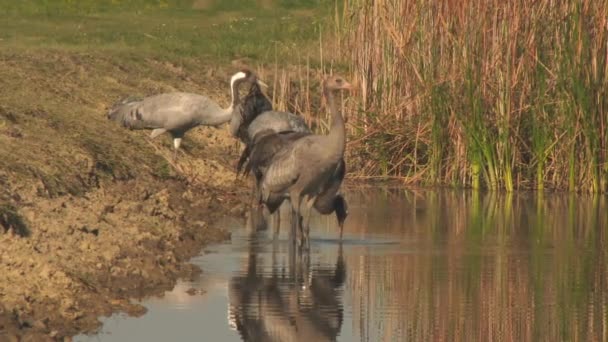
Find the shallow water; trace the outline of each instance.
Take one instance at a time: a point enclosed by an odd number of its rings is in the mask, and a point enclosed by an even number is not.
[[[530,341],[534,340],[567,341],[607,340],[608,336],[608,236],[608,209],[605,196],[585,196],[564,194],[538,195],[534,193],[502,194],[477,194],[461,191],[422,191],[371,188],[347,192],[350,214],[345,227],[344,240],[340,243],[334,217],[314,217],[311,221],[311,250],[307,254],[290,247],[284,227],[276,243],[269,232],[251,234],[242,222],[228,220],[222,223],[234,231],[230,242],[209,247],[192,261],[203,269],[203,275],[194,282],[181,282],[162,298],[151,298],[142,302],[150,311],[139,319],[116,315],[106,319],[99,335],[75,337],[76,341],[332,341],[426,341],[435,340]],[[192,288],[205,290],[192,296],[185,292]]]

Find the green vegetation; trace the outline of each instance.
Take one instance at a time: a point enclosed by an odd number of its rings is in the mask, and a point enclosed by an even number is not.
[[[248,57],[261,62],[279,61],[284,62],[294,61],[294,47],[304,49],[318,38],[318,29],[323,21],[318,19],[326,6],[319,6],[317,1],[296,2],[292,1],[269,1],[265,7],[254,1],[237,0],[227,1],[152,1],[148,0],[130,1],[34,1],[18,2],[1,0],[0,11],[10,14],[3,22],[0,36],[4,45],[20,50],[28,48],[58,49],[64,51],[103,53],[123,57],[127,53],[143,56],[170,59],[197,58],[224,63],[235,57]]]
[[[590,0],[557,2],[470,1],[446,3],[442,1],[355,0],[347,2],[339,23],[343,36],[343,48],[363,91],[350,108],[356,116],[351,160],[363,170],[361,176],[399,176],[409,182],[456,185],[508,190],[527,188],[604,192],[608,190],[608,55],[607,2]]]

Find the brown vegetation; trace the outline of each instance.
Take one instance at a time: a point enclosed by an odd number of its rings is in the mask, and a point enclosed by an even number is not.
[[[348,0],[337,18],[343,36],[342,49],[360,86],[361,94],[350,107],[355,120],[351,120],[353,137],[349,146],[352,153],[351,170],[358,169],[359,176],[398,176],[411,183],[443,184],[501,189],[544,188],[602,192],[608,188],[608,61],[608,3],[604,1],[474,1]]]

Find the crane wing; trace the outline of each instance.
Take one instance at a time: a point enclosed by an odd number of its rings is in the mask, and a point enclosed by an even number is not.
[[[119,122],[125,127],[132,129],[163,129],[170,131],[184,132],[200,124],[211,125],[221,124],[229,119],[231,113],[221,109],[217,103],[205,96],[192,93],[174,92],[154,95],[140,100],[126,100],[115,106],[107,115],[109,119]]]
[[[310,135],[310,133],[304,132],[289,132],[275,133],[271,130],[266,130],[257,134],[252,144],[253,145],[248,156],[248,162],[245,169],[245,175],[247,175],[251,169],[256,173],[264,173],[276,155],[288,146],[300,138]]]
[[[304,120],[301,116],[291,113],[286,112],[266,111],[255,118],[251,123],[247,129],[247,132],[249,139],[253,140],[258,133],[268,129],[272,130],[277,133],[290,131],[295,132],[312,132],[306,124]]]
[[[296,182],[300,175],[300,169],[298,161],[296,157],[298,143],[287,147],[280,151],[272,160],[264,176],[262,183],[262,191],[266,199],[271,193],[283,193],[292,185]]]
[[[337,166],[332,175],[324,185],[322,189],[318,195],[315,200],[314,206],[319,212],[323,214],[327,214],[331,213],[334,209],[334,202],[343,180],[345,175],[346,169],[344,159],[341,159]]]

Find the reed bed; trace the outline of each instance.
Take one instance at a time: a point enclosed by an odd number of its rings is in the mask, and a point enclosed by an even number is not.
[[[406,182],[433,185],[448,185],[493,189],[565,189],[573,191],[606,192],[608,183],[607,145],[608,97],[606,91],[608,80],[608,1],[511,0],[507,1],[371,0],[345,0],[342,6],[336,8],[336,28],[343,57],[348,63],[360,92],[348,104],[350,119],[349,165],[358,177],[401,177]]]

